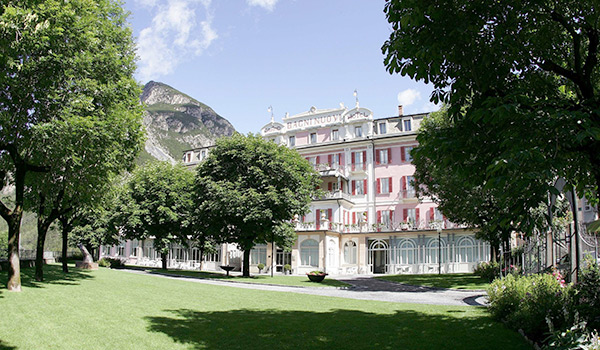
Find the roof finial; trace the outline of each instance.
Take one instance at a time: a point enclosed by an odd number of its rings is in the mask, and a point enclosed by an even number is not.
[[[356,108],[359,108],[359,102],[357,90],[355,89],[353,94],[356,99]]]
[[[271,123],[275,122],[274,121],[273,109],[272,106],[269,106],[268,109],[268,111],[271,115]]]

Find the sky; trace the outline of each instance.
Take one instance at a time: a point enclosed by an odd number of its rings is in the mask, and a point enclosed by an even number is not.
[[[432,87],[397,74],[391,75],[385,69],[381,47],[392,32],[383,12],[385,1],[379,0],[126,0],[124,7],[131,13],[129,19],[138,48],[139,59],[136,78],[142,85],[151,80],[165,83],[212,107],[217,113],[231,122],[238,132],[257,132],[270,121],[269,105],[276,121],[281,121],[286,113],[293,115],[307,111],[313,106],[320,109],[338,108],[341,103],[350,108],[355,106],[354,90],[361,106],[371,110],[376,118],[398,115],[398,104],[404,105],[404,114],[427,112],[439,109],[429,101]]]

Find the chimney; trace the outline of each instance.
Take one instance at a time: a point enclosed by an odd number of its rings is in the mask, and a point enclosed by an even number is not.
[[[398,107],[398,116],[403,116],[403,107],[404,106],[400,105]]]

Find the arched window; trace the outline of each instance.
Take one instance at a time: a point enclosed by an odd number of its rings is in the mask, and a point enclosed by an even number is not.
[[[357,247],[355,242],[353,241],[349,241],[344,244],[344,262],[347,264],[356,264],[357,262]]]
[[[462,237],[458,242],[458,248],[459,262],[475,262],[474,250],[475,252],[475,243],[473,239],[469,237]]]
[[[403,239],[398,245],[398,264],[415,264],[416,246],[412,239]]]
[[[438,258],[441,254],[441,263],[445,263],[447,261],[446,257],[447,253],[446,245],[443,239],[441,241],[441,252],[439,251],[440,247],[440,243],[437,238],[430,240],[427,245],[427,262],[433,264],[438,263]]]
[[[312,239],[305,239],[300,245],[300,257],[302,266],[311,266],[318,267],[319,251],[319,245],[317,241]]]

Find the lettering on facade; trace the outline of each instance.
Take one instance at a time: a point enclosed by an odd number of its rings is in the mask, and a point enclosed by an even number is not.
[[[368,117],[365,113],[357,112],[355,113],[354,113],[348,117],[348,120],[360,118],[366,118]]]
[[[272,131],[278,131],[282,129],[282,126],[278,125],[275,125],[267,127],[264,129],[264,133],[268,133]]]
[[[327,124],[336,123],[341,122],[341,114],[332,115],[316,117],[307,118],[295,121],[287,122],[287,130],[306,127],[323,126]]]

